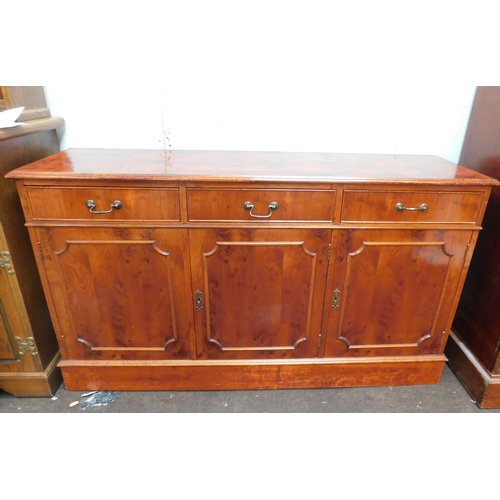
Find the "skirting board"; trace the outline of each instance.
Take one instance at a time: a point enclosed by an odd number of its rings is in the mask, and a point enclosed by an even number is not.
[[[445,350],[445,354],[448,358],[448,365],[480,408],[500,408],[500,376],[491,374],[474,355],[456,333],[451,331]]]
[[[0,372],[0,389],[17,397],[52,397],[55,393],[63,381],[61,370],[56,366],[60,358],[59,351],[46,368],[44,372]]]
[[[236,390],[277,389],[318,388],[438,384],[446,361],[445,355],[430,355],[417,357],[337,359],[311,359],[268,361],[241,360],[221,361],[110,361],[61,361],[59,365],[63,373],[65,383],[68,390]]]

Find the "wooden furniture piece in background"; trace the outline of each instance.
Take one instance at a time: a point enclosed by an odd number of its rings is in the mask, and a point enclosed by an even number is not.
[[[357,155],[342,154],[109,150],[71,149],[33,163],[6,175],[16,181],[62,355],[60,365],[68,390],[158,390],[261,389],[420,384],[438,383],[445,363],[444,348],[492,186],[500,182],[434,156]]]
[[[42,87],[0,87],[0,106],[10,108],[24,105],[31,114],[24,114],[25,125],[0,130],[0,388],[17,396],[52,396],[62,382],[61,370],[56,367],[60,355],[29,238],[28,231],[24,226],[24,217],[15,186],[3,177],[11,170],[58,152],[59,144],[55,129],[65,124],[63,119],[48,116]],[[33,115],[38,118],[30,120]]]
[[[45,118],[49,118],[51,114],[47,106],[44,90],[43,86],[0,86],[0,111],[23,106],[25,108],[17,121],[21,122],[35,120]]]
[[[453,325],[453,330],[446,349],[450,367],[481,408],[500,408],[500,189],[494,187],[483,224],[484,230],[481,232]],[[500,87],[478,87],[460,159],[460,163],[469,168],[500,180]]]

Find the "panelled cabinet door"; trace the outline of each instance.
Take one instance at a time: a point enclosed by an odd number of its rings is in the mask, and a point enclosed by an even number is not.
[[[328,251],[331,234],[330,230],[288,229],[235,229],[203,230],[190,230],[190,243],[192,266],[193,298],[195,302],[195,323],[198,357],[204,359],[228,359],[313,357],[318,356],[322,312],[326,283]]]
[[[471,231],[419,230],[341,230],[339,237],[338,252],[331,264],[335,266],[328,305],[329,309],[325,357],[350,356],[382,356],[442,353],[451,323],[457,288],[471,235]]]
[[[181,229],[38,228],[37,231],[56,318],[55,322],[63,356],[72,359],[162,359],[191,357],[189,332],[192,328],[190,299],[185,277],[190,271],[186,260],[187,232]]]
[[[38,350],[28,317],[16,273],[3,228],[0,223],[0,372],[29,372],[42,369]]]
[[[11,317],[15,318],[20,315],[15,313],[18,311],[12,311],[9,307],[10,303],[16,294],[16,290],[13,290],[13,281],[15,278],[11,277],[15,272],[11,263],[6,241],[2,227],[0,223],[0,370],[3,363],[19,362],[20,359],[14,344],[14,336],[19,332],[12,332]],[[10,302],[6,304],[6,300]]]

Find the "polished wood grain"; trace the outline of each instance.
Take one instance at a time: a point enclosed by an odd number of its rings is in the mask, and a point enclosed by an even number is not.
[[[448,335],[448,327],[454,296],[461,274],[468,245],[472,237],[472,232],[462,231],[429,231],[351,230],[340,232],[331,296],[337,291],[337,304],[330,300],[326,353],[326,357],[429,354],[442,352]]]
[[[0,296],[0,362],[13,362],[19,359],[18,355],[14,348],[15,343],[9,318],[2,300]]]
[[[43,371],[7,372],[1,374],[1,386],[4,391],[8,392],[17,397],[46,397],[53,396],[63,382],[62,372],[58,365],[60,358],[58,353],[45,368]]]
[[[499,182],[437,157],[308,153],[249,153],[243,152],[71,150],[13,171],[7,178],[16,181],[63,357],[61,365],[68,388],[76,390],[189,390],[321,387],[423,383],[437,383],[446,360],[443,351],[491,188]],[[91,218],[82,213],[81,193],[96,199],[100,210],[112,203],[110,194],[123,193],[130,211]],[[394,216],[393,202],[417,203],[424,193],[430,206],[429,213]],[[156,195],[175,192],[175,220],[169,219]],[[242,205],[247,201],[253,205],[254,218]],[[134,196],[144,192],[144,208]],[[269,206],[274,200],[280,207],[271,213]]]
[[[184,252],[188,245],[186,230],[92,229],[50,229],[39,228],[36,232],[43,253],[45,269],[53,301],[57,306],[58,327],[63,358],[78,359],[150,359],[191,358],[190,327],[192,323],[190,302],[186,292],[185,278],[190,275]]]
[[[195,362],[145,362],[140,364],[120,362],[115,364],[77,361],[72,362],[64,361],[60,363],[66,387],[70,390],[145,390],[213,390],[281,389],[386,386],[429,384],[438,384],[446,358],[442,355],[437,356],[369,358],[353,360],[335,359],[291,360],[277,362],[263,361],[214,362],[199,360]]]
[[[459,223],[475,224],[479,218],[483,197],[483,192],[438,192],[414,190],[410,191],[379,191],[345,190],[343,198],[342,222],[369,222],[420,223],[425,224],[439,222],[448,223],[452,222]],[[397,211],[395,206],[401,203],[407,208],[420,208],[424,203],[429,208],[425,211],[407,210]]]
[[[9,174],[9,178],[36,179],[80,179],[143,180],[164,181],[168,180],[187,181],[193,180],[226,181],[290,181],[299,180],[305,182],[373,182],[402,184],[406,182],[414,184],[424,180],[426,184],[453,185],[479,185],[498,184],[498,181],[436,156],[347,154],[330,153],[211,151],[115,150],[89,149],[70,149]]]
[[[146,189],[134,188],[125,189],[97,186],[68,188],[28,187],[27,191],[33,219],[63,219],[96,221],[109,220],[146,220],[169,221],[180,221],[179,192],[177,187],[169,188],[158,188],[150,187]],[[113,203],[117,200],[123,204],[122,208],[103,214],[91,213],[86,204],[88,200],[95,201],[94,211],[109,211]]]
[[[202,292],[203,308],[195,311],[198,357],[202,359],[318,357],[322,307],[326,282],[328,245],[331,237],[331,231],[295,230],[191,230],[190,235],[192,270],[193,297],[198,290]]]
[[[329,222],[333,221],[333,212],[335,204],[335,191],[330,190],[256,189],[204,189],[188,188],[187,192],[188,210],[188,220],[193,221],[253,221],[257,220],[270,222],[287,220],[294,221],[320,221]],[[250,202],[254,207],[251,213],[243,207],[246,202]],[[275,210],[269,209],[270,203],[277,203],[279,207]]]
[[[0,268],[0,363],[6,363],[6,367],[10,370],[19,371],[21,368],[21,358],[16,347],[15,337],[20,335],[22,339],[32,336],[31,326],[27,320],[27,316],[18,283],[15,276],[15,269],[10,259],[10,250],[6,240],[2,225],[0,223],[0,248],[2,253],[7,252],[3,257],[9,259],[8,267]],[[22,368],[24,370],[30,371],[35,370],[40,367],[39,360],[28,359]],[[37,361],[38,365],[34,363]]]
[[[453,325],[455,336],[451,339],[446,351],[451,367],[481,407],[500,407],[500,325],[500,310],[498,299],[500,292],[500,189],[496,186],[492,191],[489,203],[483,221],[483,229],[479,237]],[[465,138],[460,161],[470,169],[500,180],[500,87],[478,87]]]

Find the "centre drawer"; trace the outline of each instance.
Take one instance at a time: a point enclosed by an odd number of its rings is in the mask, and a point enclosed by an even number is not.
[[[343,197],[341,221],[346,222],[431,223],[464,223],[473,224],[477,222],[483,199],[483,192],[451,192],[429,191],[383,191],[345,190]]]
[[[179,197],[178,188],[135,188],[91,187],[42,187],[28,186],[27,191],[31,210],[34,220],[44,219],[49,220],[69,219],[74,220],[137,220],[180,221]]]
[[[205,221],[308,221],[333,222],[336,190],[274,189],[224,189],[188,188],[187,192],[188,212],[188,220],[200,222]]]

